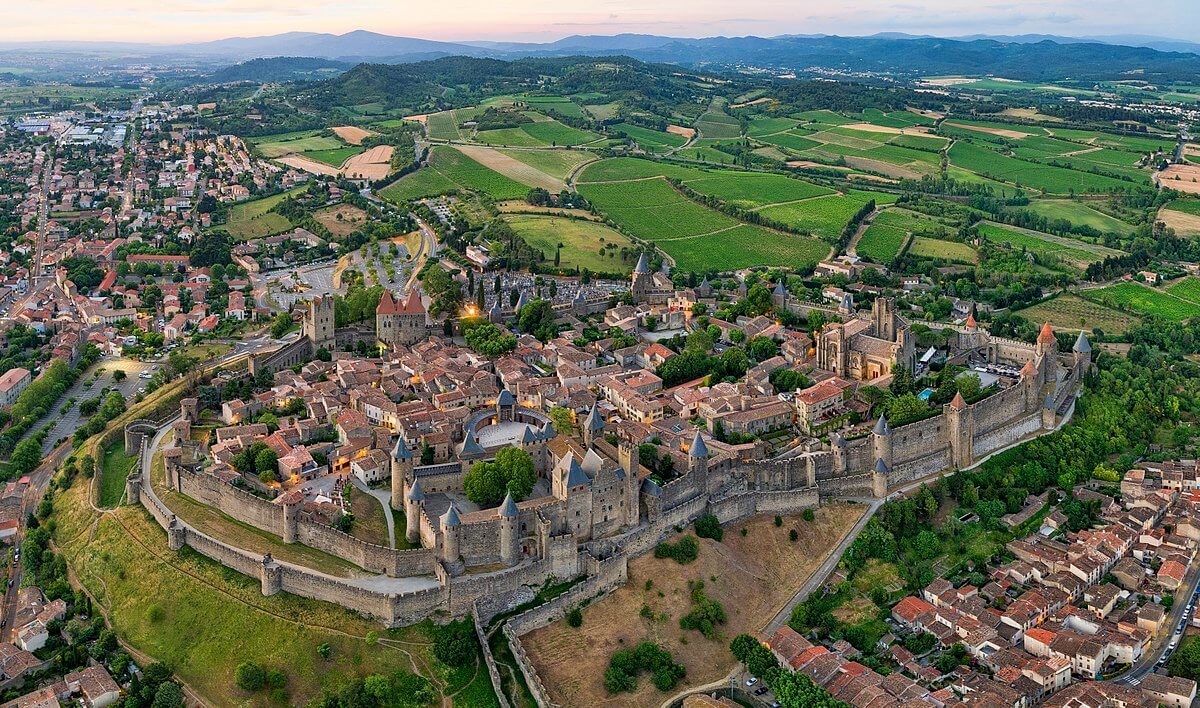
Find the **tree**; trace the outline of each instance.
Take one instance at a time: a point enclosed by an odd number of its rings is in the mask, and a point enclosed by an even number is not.
[[[154,695],[154,699],[152,703],[152,708],[178,708],[183,702],[183,695],[181,687],[178,684],[171,681],[167,681],[160,685]]]
[[[420,461],[422,465],[429,465],[433,464],[435,457],[435,450],[425,441],[422,446]]]
[[[526,451],[519,448],[507,447],[498,451],[493,462],[476,462],[470,469],[464,479],[464,490],[469,500],[480,505],[493,506],[502,501],[506,493],[511,493],[514,499],[520,501],[528,496],[536,482],[536,473],[532,459]]]
[[[543,299],[536,299],[523,306],[518,314],[517,320],[520,331],[524,333],[532,334],[540,340],[545,342],[557,335],[557,329],[554,324],[555,314],[551,302]]]
[[[750,355],[755,361],[764,361],[777,355],[779,351],[778,345],[772,340],[763,336],[755,336],[750,339],[747,345]]]
[[[549,412],[549,417],[554,428],[559,434],[571,434],[574,429],[574,423],[572,414],[569,409],[559,406],[553,406]]]
[[[254,692],[262,689],[265,685],[266,677],[264,670],[258,665],[253,662],[246,661],[239,664],[235,669],[235,683],[241,690],[249,692]]]
[[[114,381],[119,383],[127,378],[127,375],[125,371],[121,369],[114,370],[113,377]]]
[[[190,256],[190,264],[194,267],[204,267],[220,263],[226,265],[231,264],[232,238],[227,232],[217,230],[206,233],[198,237],[193,244]]]
[[[291,329],[293,325],[292,316],[288,313],[284,312],[276,315],[271,328],[271,333],[274,338],[279,339],[286,335]]]

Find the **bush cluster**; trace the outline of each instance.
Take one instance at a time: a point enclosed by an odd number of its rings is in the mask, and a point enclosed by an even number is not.
[[[631,692],[636,690],[638,674],[643,671],[650,673],[657,689],[664,692],[671,690],[686,674],[686,669],[683,665],[674,663],[671,654],[660,646],[651,642],[643,642],[633,649],[620,650],[611,657],[609,666],[604,675],[605,686],[609,693]]]
[[[671,558],[681,564],[689,564],[697,559],[699,551],[699,543],[695,537],[688,535],[675,544],[666,542],[660,543],[655,549],[655,558]]]

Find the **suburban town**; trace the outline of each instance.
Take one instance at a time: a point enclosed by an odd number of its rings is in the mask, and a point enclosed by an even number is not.
[[[366,32],[277,34],[179,43],[7,42],[0,31],[0,708],[238,706],[531,708],[535,706],[1184,708],[1196,702],[1200,664],[1200,142],[1193,139],[1200,45],[1154,37],[1116,39],[810,35],[686,38],[629,33],[538,42],[441,42]]]

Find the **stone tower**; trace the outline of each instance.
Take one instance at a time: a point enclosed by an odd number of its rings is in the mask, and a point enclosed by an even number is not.
[[[689,474],[693,479],[697,490],[702,493],[707,492],[707,478],[709,453],[698,428],[688,448],[688,460]]]
[[[406,528],[406,540],[413,545],[420,541],[420,512],[423,507],[425,499],[419,480],[413,479],[405,498]]]
[[[968,406],[960,393],[956,393],[954,399],[945,407],[944,412],[948,426],[948,431],[952,465],[960,469],[970,466],[973,461],[974,411],[973,406]]]
[[[461,520],[455,504],[451,503],[450,507],[440,519],[440,524],[442,533],[441,556],[442,561],[452,573],[458,573],[462,567],[460,560],[460,550]]]
[[[299,512],[304,499],[303,493],[298,490],[295,490],[286,494],[281,500],[283,516],[283,527],[282,540],[286,543],[296,543],[298,539]]]
[[[499,548],[501,562],[509,566],[515,565],[519,560],[518,537],[517,527],[518,527],[519,510],[510,493],[505,498],[499,509],[499,523],[500,527]]]
[[[1037,371],[1032,360],[1030,360],[1025,363],[1020,372],[1020,377],[1019,381],[1024,394],[1024,412],[1030,412],[1036,410],[1040,402],[1039,398],[1040,388],[1038,380]]]
[[[874,300],[872,311],[872,319],[876,338],[888,341],[896,341],[896,326],[895,303],[893,298],[879,297]]]
[[[874,455],[876,460],[881,461],[885,464],[886,468],[890,471],[893,466],[893,442],[892,431],[884,415],[881,414],[872,433]]]
[[[583,423],[582,430],[585,448],[591,448],[598,439],[603,437],[605,426],[605,421],[598,411],[598,403],[594,403]]]
[[[391,453],[390,471],[391,493],[390,501],[392,509],[398,510],[404,507],[404,491],[406,482],[413,476],[413,456],[404,439],[403,435],[399,435]]]
[[[632,528],[640,523],[640,490],[639,465],[635,447],[631,441],[621,437],[618,441],[618,463],[625,473],[624,485],[625,519],[625,525]]]
[[[846,450],[847,444],[844,438],[835,431],[830,433],[830,442],[832,451],[833,469],[835,475],[844,475],[847,469]]]
[[[303,335],[312,342],[313,349],[324,348],[332,350],[336,345],[335,328],[334,299],[331,295],[317,297],[309,302],[309,308],[303,322]]]
[[[1091,362],[1091,347],[1083,330],[1081,330],[1078,337],[1073,346],[1073,360],[1075,372],[1078,377],[1082,377],[1087,371]]]

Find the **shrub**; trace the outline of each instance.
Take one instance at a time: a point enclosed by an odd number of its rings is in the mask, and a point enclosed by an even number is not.
[[[789,532],[789,540],[793,543],[797,541],[799,535],[797,529],[791,529]]]
[[[331,646],[327,643],[323,643],[317,646],[316,652],[323,658],[327,660],[331,658],[332,650]]]
[[[651,642],[644,642],[633,649],[618,650],[610,659],[610,665],[604,675],[605,687],[610,693],[631,692],[637,688],[637,676],[642,670],[651,673],[655,687],[664,692],[671,690],[686,674],[686,668],[674,662],[671,654],[660,646]]]
[[[244,691],[253,692],[260,690],[264,687],[266,679],[266,675],[262,668],[255,663],[247,661],[240,664],[235,668],[235,685]]]
[[[462,666],[474,661],[477,649],[477,644],[471,619],[465,619],[442,626],[434,626],[429,630],[433,643],[433,651],[436,658],[443,663],[451,667]]]
[[[723,530],[716,516],[710,514],[699,517],[695,522],[695,532],[698,537],[703,538],[708,538],[720,542],[723,537]]]
[[[812,508],[808,509],[805,509],[802,516],[803,520],[807,522],[812,522],[815,518],[815,514]]]
[[[566,613],[566,621],[569,627],[577,628],[581,626],[583,622],[583,616],[581,610],[578,608],[574,608]]]
[[[709,599],[703,591],[704,585],[703,581],[698,581],[691,590],[692,607],[690,611],[680,619],[680,625],[682,629],[699,631],[708,639],[714,638],[717,625],[724,624],[726,620],[726,614],[722,606],[719,602]]]
[[[161,605],[157,604],[151,604],[146,611],[146,620],[152,624],[156,624],[165,618],[165,611]]]
[[[665,542],[658,545],[655,549],[655,558],[671,558],[681,564],[687,564],[697,560],[699,549],[699,544],[695,537],[688,535],[675,544]]]
[[[271,670],[266,672],[265,680],[267,686],[273,689],[281,689],[286,685],[287,681],[286,674],[279,670]]]
[[[783,521],[782,516],[778,515],[777,514],[774,518],[774,523],[776,527],[781,527],[783,523]]]

